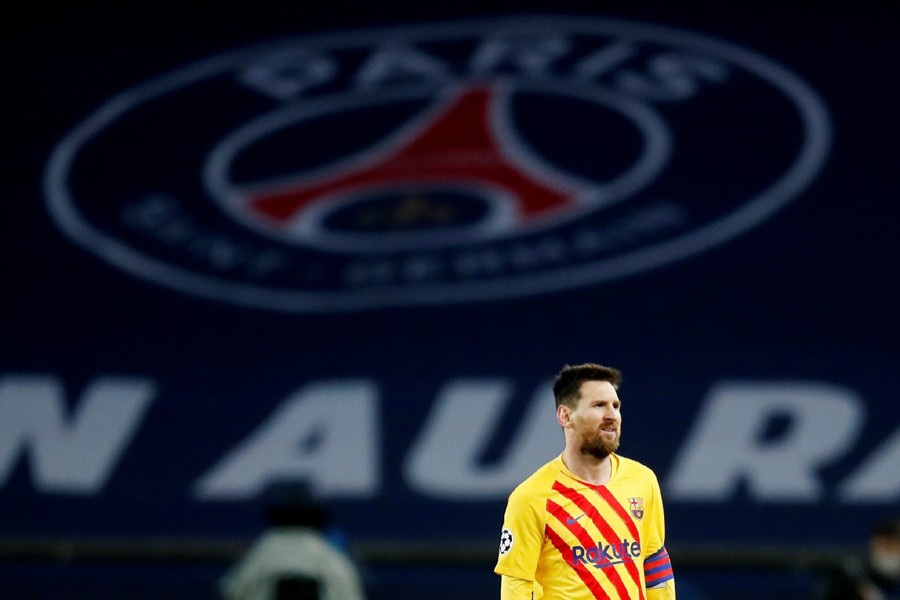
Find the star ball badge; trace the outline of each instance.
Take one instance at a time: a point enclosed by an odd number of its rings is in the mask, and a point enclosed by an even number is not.
[[[500,541],[499,552],[501,555],[505,554],[509,552],[513,545],[513,535],[509,529],[503,529],[501,535]]]

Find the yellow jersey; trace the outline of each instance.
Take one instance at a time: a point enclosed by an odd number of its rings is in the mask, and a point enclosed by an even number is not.
[[[501,536],[500,553],[494,572],[534,582],[534,599],[553,600],[607,599],[630,600],[646,600],[646,588],[659,585],[674,578],[670,560],[664,546],[665,530],[662,497],[657,479],[652,470],[636,461],[612,454],[611,478],[605,485],[595,485],[579,480],[564,464],[561,455],[543,466],[513,490],[509,497]]]

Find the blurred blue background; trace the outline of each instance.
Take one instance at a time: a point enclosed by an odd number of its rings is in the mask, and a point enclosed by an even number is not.
[[[7,22],[5,111],[0,370],[0,595],[4,598],[216,598],[215,581],[264,528],[265,491],[280,480],[307,481],[358,563],[370,598],[497,598],[493,565],[506,496],[516,483],[563,448],[547,386],[563,363],[602,362],[623,370],[623,454],[650,465],[659,476],[667,508],[668,540],[682,598],[813,598],[826,568],[856,561],[874,524],[900,512],[900,437],[897,257],[898,12],[894,2],[864,2],[827,8],[811,3],[487,3],[418,5],[337,2],[318,7],[283,2],[38,4]]]

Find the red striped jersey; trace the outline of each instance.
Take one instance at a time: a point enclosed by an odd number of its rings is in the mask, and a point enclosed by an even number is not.
[[[580,480],[565,467],[561,455],[543,466],[521,484],[510,494],[504,520],[499,557],[494,572],[535,582],[534,598],[546,600],[580,600],[584,599],[647,600],[646,588],[674,579],[671,564],[664,546],[665,529],[662,499],[658,481],[652,470],[638,462],[613,454],[611,479],[604,485],[594,485]]]

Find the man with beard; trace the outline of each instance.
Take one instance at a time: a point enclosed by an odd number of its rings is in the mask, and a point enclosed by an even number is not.
[[[664,546],[665,529],[662,499],[656,475],[648,467],[616,454],[621,434],[621,403],[617,391],[622,378],[619,370],[594,363],[566,366],[557,374],[554,386],[557,420],[564,432],[565,446],[562,453],[521,483],[509,496],[501,535],[500,552],[495,572],[501,576],[501,600],[573,600],[592,599],[675,600],[675,586],[671,564]]]

